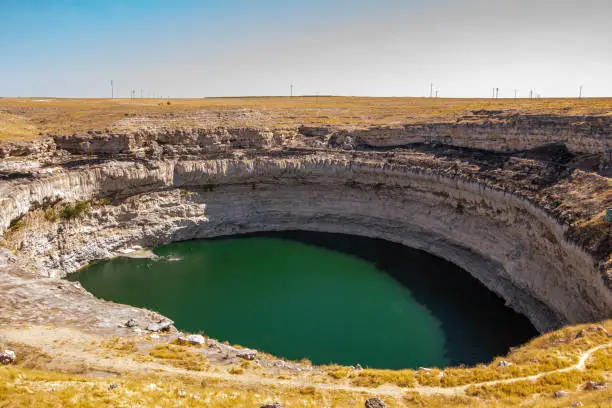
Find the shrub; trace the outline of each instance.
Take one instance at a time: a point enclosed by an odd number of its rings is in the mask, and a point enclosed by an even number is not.
[[[44,215],[45,219],[51,222],[57,221],[59,219],[59,215],[56,209],[52,207],[47,209],[46,208]]]
[[[68,220],[77,218],[89,212],[91,206],[88,201],[82,201],[74,204],[70,204],[66,205],[60,213],[60,217],[64,219],[68,219]]]
[[[17,231],[23,227],[25,225],[23,220],[19,219],[17,220],[15,220],[10,223],[9,229],[13,231]]]
[[[347,367],[338,366],[334,366],[326,372],[331,377],[335,379],[340,379],[348,377],[351,373],[351,369]]]

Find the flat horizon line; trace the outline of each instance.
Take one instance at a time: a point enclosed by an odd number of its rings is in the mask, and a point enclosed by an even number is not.
[[[569,96],[543,97],[534,98],[524,97],[501,97],[497,98],[485,97],[439,97],[417,96],[389,96],[335,95],[328,94],[324,95],[297,95],[293,96],[279,95],[256,95],[234,96],[216,96],[194,97],[173,97],[169,96],[157,97],[134,98],[128,97],[94,97],[60,96],[0,96],[0,99],[53,99],[76,100],[127,100],[131,101],[138,100],[191,100],[214,99],[246,99],[269,98],[282,98],[286,99],[309,98],[338,98],[355,99],[359,98],[364,99],[421,99],[444,100],[488,100],[492,101],[499,100],[563,100],[567,99],[578,100],[587,99],[591,100],[604,99],[612,99],[612,96],[583,97]]]

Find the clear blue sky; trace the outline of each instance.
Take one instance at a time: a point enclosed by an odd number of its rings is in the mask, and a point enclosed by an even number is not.
[[[254,95],[287,95],[292,82],[297,94],[324,94],[390,96],[426,96],[432,82],[442,96],[488,97],[493,87],[499,87],[502,96],[527,95],[532,88],[543,96],[575,96],[581,84],[587,96],[612,96],[612,0],[217,0],[0,0],[0,96],[24,96],[97,97],[111,96],[110,79],[114,80],[120,95],[125,97],[133,87],[138,94],[183,97]]]

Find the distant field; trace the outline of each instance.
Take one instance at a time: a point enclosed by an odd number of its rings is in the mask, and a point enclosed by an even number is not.
[[[475,110],[499,110],[524,114],[593,115],[612,116],[612,98],[582,99],[468,99],[416,98],[322,97],[264,97],[177,99],[164,100],[148,99],[65,99],[43,98],[0,98],[0,140],[11,141],[25,141],[35,139],[42,133],[64,134],[81,133],[91,130],[127,131],[145,127],[193,127],[226,126],[282,127],[301,125],[328,125],[338,127],[364,127],[376,125],[395,126],[413,123],[453,122]]]

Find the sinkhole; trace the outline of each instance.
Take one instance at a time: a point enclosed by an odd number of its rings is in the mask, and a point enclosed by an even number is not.
[[[116,259],[92,265],[69,276],[69,280],[80,281],[85,288],[100,298],[155,310],[174,320],[178,330],[201,332],[216,339],[242,345],[293,360],[306,358],[317,364],[360,365],[375,368],[394,368],[441,367],[486,362],[529,340],[538,334],[527,318],[506,307],[503,300],[458,266],[419,250],[382,240],[349,235],[298,231],[256,234],[172,243],[155,249],[159,259]]]

